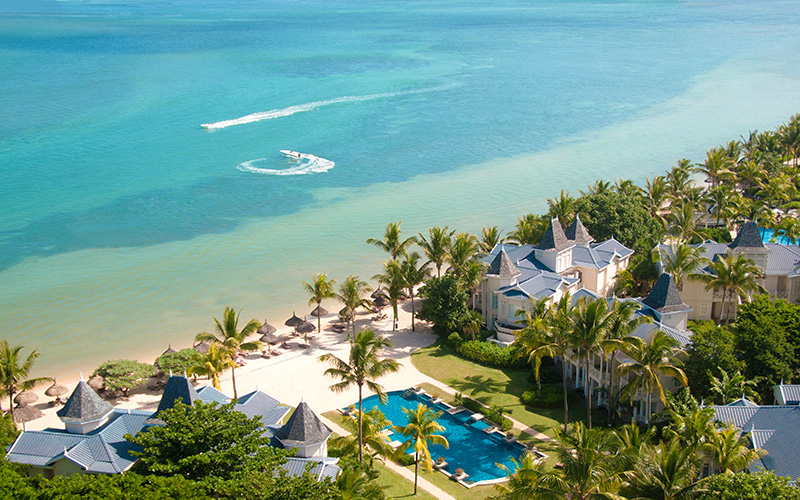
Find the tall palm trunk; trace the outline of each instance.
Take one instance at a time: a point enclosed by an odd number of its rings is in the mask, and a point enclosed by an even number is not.
[[[412,323],[412,332],[415,331],[415,315],[414,294],[414,290],[413,286],[409,288],[411,298],[412,318],[411,317]]]
[[[362,385],[359,384],[358,389],[359,394],[358,417],[358,444],[359,448],[358,451],[358,455],[359,463],[361,463],[363,458],[363,454],[362,450],[363,446],[363,430],[362,424],[363,420],[362,413]]]
[[[614,416],[614,412],[613,407],[614,402],[615,374],[614,365],[614,361],[616,353],[616,350],[612,353],[608,367],[610,373],[609,388],[607,397],[608,399],[606,403],[608,412],[608,424],[609,426],[613,425]]]
[[[393,318],[393,331],[397,331],[398,315],[398,305],[397,300],[394,300],[392,304],[394,317]]]
[[[12,422],[13,422],[14,412],[14,407],[13,403],[14,391],[13,389],[8,389],[9,401],[9,413],[11,417]]]
[[[647,411],[646,418],[646,424],[650,427],[652,422],[650,421],[652,409],[652,391],[651,382],[648,381],[647,386],[647,396],[646,413]]]
[[[414,493],[412,494],[416,495],[417,493],[418,470],[418,468],[419,458],[417,450],[416,452],[415,450],[415,474],[414,489]]]
[[[237,389],[236,385],[235,374],[235,368],[231,368],[232,377],[232,381],[234,393],[234,399],[238,399]]]
[[[592,427],[592,416],[591,412],[592,406],[592,400],[590,372],[589,370],[590,362],[590,357],[588,353],[587,353],[585,361],[585,382],[586,400],[587,414],[588,428],[591,429]]]
[[[564,408],[564,433],[567,434],[568,414],[568,403],[567,380],[567,374],[566,357],[562,361],[562,384],[563,388]]]
[[[321,301],[317,301],[318,306],[317,307],[318,329],[318,333],[321,333],[321,315],[318,313],[320,312],[319,310],[321,305]]]

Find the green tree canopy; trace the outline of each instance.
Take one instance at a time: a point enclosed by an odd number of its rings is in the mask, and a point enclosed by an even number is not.
[[[152,365],[134,360],[121,359],[117,360],[111,360],[103,363],[94,371],[93,376],[97,375],[104,379],[106,388],[115,391],[121,391],[124,396],[127,396],[128,392],[139,385],[154,373],[154,369]]]
[[[444,335],[461,330],[465,322],[469,317],[469,311],[467,307],[468,295],[464,288],[459,286],[460,280],[452,275],[446,275],[439,278],[435,277],[428,279],[418,292],[418,296],[425,298],[417,314],[418,318],[432,323],[432,328],[437,334]]]
[[[165,373],[188,373],[191,368],[197,365],[201,362],[202,356],[196,349],[190,348],[186,348],[179,351],[161,355],[155,362],[160,370]]]
[[[734,334],[726,327],[718,326],[711,320],[698,322],[689,322],[689,328],[693,333],[690,344],[685,348],[687,355],[684,370],[690,383],[690,389],[693,396],[699,399],[712,398],[710,373],[719,374],[720,369],[733,373],[744,369],[744,363],[738,358],[738,354],[735,348]]]
[[[131,453],[140,458],[141,469],[147,473],[164,476],[179,475],[196,481],[204,478],[229,479],[241,470],[254,471],[269,471],[282,462],[287,452],[270,447],[270,438],[263,434],[264,428],[258,417],[249,418],[243,413],[233,409],[234,403],[223,405],[196,401],[192,407],[179,403],[174,407],[160,412],[159,417],[166,425],[148,427],[135,436],[125,435],[127,440],[140,446],[142,451]]]
[[[705,479],[702,492],[694,499],[698,500],[800,500],[800,489],[789,484],[789,478],[777,477],[773,472],[761,472],[755,473],[719,474]]]

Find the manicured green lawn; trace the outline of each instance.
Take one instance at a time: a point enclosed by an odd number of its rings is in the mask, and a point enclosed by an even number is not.
[[[519,398],[524,391],[534,388],[535,384],[529,380],[530,369],[502,369],[483,366],[457,356],[450,347],[443,343],[438,342],[430,346],[422,349],[412,355],[412,361],[415,367],[423,373],[444,383],[456,390],[487,405],[498,404],[506,410],[506,414],[533,429],[551,436],[553,435],[553,427],[560,425],[563,421],[563,409],[533,409],[523,404]],[[585,403],[570,405],[569,412],[570,421],[586,420]],[[606,420],[604,412],[595,410],[592,415],[594,425],[605,425]]]
[[[385,491],[387,498],[394,499],[410,499],[435,500],[435,497],[428,493],[423,489],[419,488],[416,496],[413,495],[413,483],[407,480],[402,476],[386,467],[378,466],[379,474],[378,483],[388,488]]]

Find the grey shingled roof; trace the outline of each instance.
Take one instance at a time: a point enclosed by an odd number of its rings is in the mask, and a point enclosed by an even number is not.
[[[274,437],[280,441],[284,446],[306,446],[323,442],[328,439],[332,432],[319,418],[311,409],[307,403],[301,402],[286,424],[274,434]]]
[[[568,240],[557,218],[556,219],[552,219],[550,224],[537,247],[540,250],[561,252],[575,245]]]
[[[62,430],[50,429],[39,431],[23,431],[9,449],[7,457],[12,462],[36,466],[48,466],[63,458],[70,460],[88,472],[102,474],[120,473],[129,469],[137,459],[129,453],[140,448],[124,439],[125,434],[136,434],[143,428],[150,414],[143,411],[114,409],[108,423],[100,429],[85,435],[68,433]]]
[[[682,301],[673,280],[672,276],[666,273],[662,273],[650,293],[642,302],[661,314],[688,310],[692,308]]]
[[[192,385],[188,378],[181,376],[171,375],[168,380],[158,407],[152,417],[157,417],[158,413],[166,409],[174,407],[179,397],[184,405],[192,405],[197,399],[202,399]]]
[[[743,224],[733,242],[728,245],[730,249],[738,249],[742,250],[747,249],[766,249],[760,232],[758,226],[755,222],[748,221]]]
[[[85,381],[80,380],[78,384],[63,407],[57,411],[57,414],[62,421],[66,423],[84,423],[100,419],[110,414],[113,410],[113,406],[109,403],[101,398]]]
[[[293,457],[289,457],[283,467],[289,476],[298,477],[308,470],[309,475],[319,481],[328,478],[335,480],[341,470],[339,466],[332,463],[332,459],[327,459],[323,461],[319,459]]]
[[[749,432],[754,447],[763,449],[769,453],[749,466],[751,470],[756,470],[761,467],[774,472],[779,476],[788,476],[795,482],[800,476],[800,407],[796,406],[713,406],[717,419],[725,423],[731,423],[745,432]]]
[[[501,247],[500,251],[492,261],[487,271],[487,274],[500,276],[501,277],[514,277],[519,275],[520,271],[514,264],[504,249]]]
[[[220,404],[224,404],[229,402],[230,398],[226,395],[212,386],[208,385],[197,389],[197,392],[201,400],[206,403],[217,402]]]
[[[582,223],[578,215],[576,215],[575,219],[565,232],[565,237],[569,240],[575,241],[577,243],[590,243],[594,241],[594,239]]]

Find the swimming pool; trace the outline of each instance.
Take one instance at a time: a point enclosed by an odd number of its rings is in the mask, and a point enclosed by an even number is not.
[[[443,413],[437,420],[446,430],[441,434],[449,441],[449,449],[436,445],[428,445],[433,460],[443,456],[448,464],[445,470],[451,473],[461,467],[469,477],[465,483],[474,484],[493,482],[505,478],[509,473],[497,467],[496,463],[501,463],[512,469],[511,457],[517,458],[527,449],[521,443],[506,443],[500,435],[488,434],[480,430],[491,425],[483,420],[476,421],[471,418],[472,412],[464,410],[451,415],[445,411],[448,407],[440,403],[432,404],[430,396],[413,394],[408,391],[395,391],[387,393],[388,399],[386,405],[380,405],[376,394],[363,400],[363,410],[368,411],[377,406],[395,426],[405,426],[408,421],[402,408],[413,409],[420,403]],[[389,439],[404,441],[409,439],[395,432]]]
[[[759,231],[761,231],[763,243],[769,243],[773,236],[773,229],[769,228],[759,228]],[[793,243],[789,242],[789,240],[784,236],[776,237],[776,242],[781,244],[788,245],[797,244],[797,242]]]

